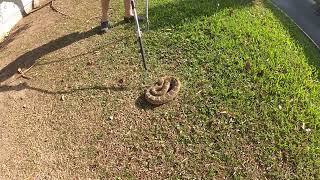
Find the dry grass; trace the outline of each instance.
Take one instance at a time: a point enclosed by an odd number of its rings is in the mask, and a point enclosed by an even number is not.
[[[3,108],[6,115],[4,126],[8,131],[3,132],[9,139],[1,141],[8,146],[6,158],[2,159],[1,178],[53,178],[66,179],[78,177],[85,178],[133,177],[160,177],[167,176],[172,165],[161,164],[166,161],[162,159],[163,152],[173,151],[176,133],[169,128],[168,137],[170,141],[153,138],[158,130],[153,128],[160,123],[171,124],[169,120],[165,120],[161,112],[174,112],[179,106],[179,102],[150,111],[148,106],[139,98],[146,83],[150,83],[154,77],[150,76],[146,78],[141,74],[140,63],[135,50],[133,26],[114,27],[109,33],[103,36],[95,35],[96,29],[91,29],[98,24],[98,19],[92,18],[86,25],[84,22],[100,13],[98,2],[87,2],[57,1],[54,6],[65,13],[83,20],[79,21],[72,18],[65,18],[58,14],[51,11],[49,7],[41,10],[27,17],[19,26],[29,22],[32,26],[24,32],[24,36],[18,35],[15,40],[6,47],[2,56],[2,68],[13,59],[26,59],[37,64],[28,73],[32,80],[19,79],[10,84],[4,78],[1,96],[9,105]],[[117,2],[112,2],[111,15],[113,22],[121,21],[122,12],[113,10],[123,6]],[[118,87],[118,79],[125,79],[125,88]],[[25,55],[24,52],[30,51],[38,54]],[[18,64],[9,69],[14,72],[14,68],[22,66]],[[178,151],[172,155],[180,156]],[[65,100],[60,100],[63,95]]]

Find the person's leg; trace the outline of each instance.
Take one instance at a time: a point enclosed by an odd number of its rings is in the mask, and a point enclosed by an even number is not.
[[[105,22],[108,21],[108,12],[110,0],[101,0],[101,5],[102,11],[101,22]]]
[[[125,12],[124,21],[128,23],[133,22],[134,22],[134,17],[133,17],[134,15],[131,4],[131,0],[124,0]],[[145,20],[144,19],[143,17],[138,16],[138,20],[141,21]]]
[[[125,13],[125,17],[132,17],[133,15],[131,4],[131,0],[124,0]]]
[[[108,19],[109,18],[108,15],[109,6],[110,0],[101,0],[101,7],[102,11],[101,22],[101,32],[103,32],[103,33],[107,31],[108,29],[109,24]]]

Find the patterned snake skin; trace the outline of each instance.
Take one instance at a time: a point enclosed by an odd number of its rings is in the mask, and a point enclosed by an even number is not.
[[[145,93],[145,99],[150,103],[154,105],[161,105],[169,102],[173,100],[177,95],[180,89],[181,84],[179,80],[176,78],[168,76],[166,76],[161,78],[155,84],[155,85],[148,88]]]

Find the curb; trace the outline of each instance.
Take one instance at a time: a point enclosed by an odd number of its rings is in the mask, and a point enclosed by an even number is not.
[[[297,24],[288,14],[283,11],[280,7],[270,0],[267,1],[269,2],[283,14],[300,29],[307,38],[314,44],[316,48],[320,51],[320,46],[308,35],[309,34],[305,32],[302,28],[302,27]]]

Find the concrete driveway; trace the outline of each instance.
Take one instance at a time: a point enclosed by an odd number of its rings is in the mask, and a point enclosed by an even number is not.
[[[320,50],[320,16],[318,16],[315,12],[315,4],[313,0],[270,0],[272,1],[274,5],[278,6],[283,11],[290,17],[294,20],[297,25],[311,38],[318,47]]]

